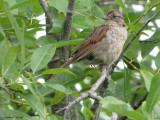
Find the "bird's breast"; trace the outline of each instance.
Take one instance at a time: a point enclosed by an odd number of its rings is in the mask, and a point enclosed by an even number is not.
[[[107,31],[105,36],[101,41],[93,53],[93,55],[96,62],[96,60],[100,61],[104,64],[112,64],[119,56],[121,52],[125,41],[126,41],[127,37],[127,30],[123,28],[122,28],[117,27],[113,28]]]

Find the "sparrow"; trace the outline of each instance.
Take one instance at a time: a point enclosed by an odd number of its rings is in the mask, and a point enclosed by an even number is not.
[[[80,60],[84,60],[88,63],[94,65],[92,64],[102,65],[106,65],[106,69],[108,68],[116,61],[120,54],[123,48],[123,46],[126,40],[128,35],[127,30],[126,24],[122,15],[119,11],[115,9],[110,9],[112,10],[107,11],[105,16],[104,16],[101,18],[105,20],[105,24],[97,27],[88,35],[78,49],[73,53],[71,58],[62,65],[61,68],[64,68],[68,66],[69,64],[80,61]]]

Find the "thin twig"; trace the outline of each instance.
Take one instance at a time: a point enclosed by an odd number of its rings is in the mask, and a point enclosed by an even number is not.
[[[63,120],[65,120],[67,118],[70,120],[71,120],[71,115],[70,108],[69,110],[65,110],[63,117]],[[69,96],[68,94],[65,98],[65,102],[67,106],[69,103]]]
[[[95,100],[100,100],[103,98],[100,96],[94,95],[93,93],[89,92],[85,93],[84,93],[79,97],[75,99],[75,100],[71,102],[66,106],[65,107],[60,109],[61,110],[56,111],[56,113],[58,113],[65,110],[66,111],[70,109],[71,107],[77,103],[78,103],[84,99],[88,98],[97,99]]]
[[[131,65],[135,70],[140,71],[140,69],[138,69],[134,64],[133,66],[132,61],[128,61],[126,58],[122,57],[122,59]]]
[[[150,7],[149,6],[148,10],[144,13],[137,19],[136,20],[133,24],[135,24],[139,21],[152,9],[160,4],[160,2],[158,2],[156,3]]]
[[[10,90],[15,92],[24,93],[22,91],[13,89],[7,86],[6,87]]]
[[[148,91],[141,99],[142,100],[140,100],[131,107],[135,110],[139,108],[142,104],[143,101],[145,101],[148,95]]]
[[[145,42],[149,42],[156,43],[160,42],[160,41],[147,40],[140,40],[138,41],[142,43]]]
[[[40,3],[44,11],[50,25],[52,26],[53,23],[52,22],[53,17],[46,2],[45,0],[39,0]]]

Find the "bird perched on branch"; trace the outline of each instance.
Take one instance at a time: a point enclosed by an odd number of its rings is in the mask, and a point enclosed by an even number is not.
[[[127,38],[127,30],[126,25],[124,19],[122,15],[119,11],[115,9],[110,9],[103,18],[105,21],[105,25],[102,25],[97,27],[86,37],[84,41],[78,49],[73,53],[72,57],[61,66],[61,68],[65,68],[66,67],[70,64],[78,61],[83,59],[87,61],[91,64],[106,65],[106,68],[110,68],[108,67],[111,66],[114,61],[116,61],[120,54],[122,50],[124,44]]]

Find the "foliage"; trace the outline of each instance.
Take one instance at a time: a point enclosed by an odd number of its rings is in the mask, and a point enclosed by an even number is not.
[[[55,36],[45,35],[38,38],[36,36],[37,32],[45,32],[44,27],[50,26],[47,24],[40,24],[41,20],[37,19],[38,16],[45,14],[38,0],[0,0],[0,119],[4,120],[10,117],[25,120],[57,120],[62,119],[62,117],[51,113],[51,106],[60,103],[64,104],[61,100],[67,95],[78,97],[83,92],[85,92],[90,89],[100,75],[100,72],[97,67],[92,67],[81,62],[75,63],[70,66],[69,70],[60,68],[48,69],[48,65],[57,50],[64,46],[70,45],[70,50],[72,54],[92,29],[95,27],[105,23],[101,18],[108,9],[117,9],[122,8],[124,12],[124,17],[129,29],[129,35],[126,44],[133,36],[144,24],[148,19],[160,9],[160,4],[159,0],[141,0],[141,3],[137,0],[127,0],[125,4],[120,0],[115,0],[116,5],[109,4],[104,6],[103,0],[76,0],[74,14],[71,36],[70,41],[58,41]],[[99,119],[103,120],[104,116],[110,117],[112,112],[126,116],[130,119],[139,120],[150,119],[160,119],[160,105],[159,107],[160,100],[160,47],[160,26],[159,28],[160,15],[151,22],[135,40],[126,51],[123,61],[116,68],[114,72],[111,76],[112,79],[108,87],[106,96],[100,101],[102,104],[102,110]],[[53,15],[53,25],[49,32],[57,34],[63,34],[64,30],[65,18],[67,10],[68,0],[46,0]],[[77,104],[80,119],[88,120],[95,117],[91,110],[92,103],[91,99],[87,99],[82,102]],[[132,105],[138,102],[147,91],[149,93],[146,100],[137,110],[132,109]],[[139,42],[143,36],[147,40],[158,41],[157,43],[149,42]],[[49,80],[48,74],[57,74],[55,78]],[[139,10],[133,6],[140,4],[143,9]],[[54,98],[49,97],[52,92],[55,94]],[[154,33],[151,35],[146,33],[148,31]],[[150,52],[153,50],[158,53]],[[79,88],[75,87],[80,84]]]

